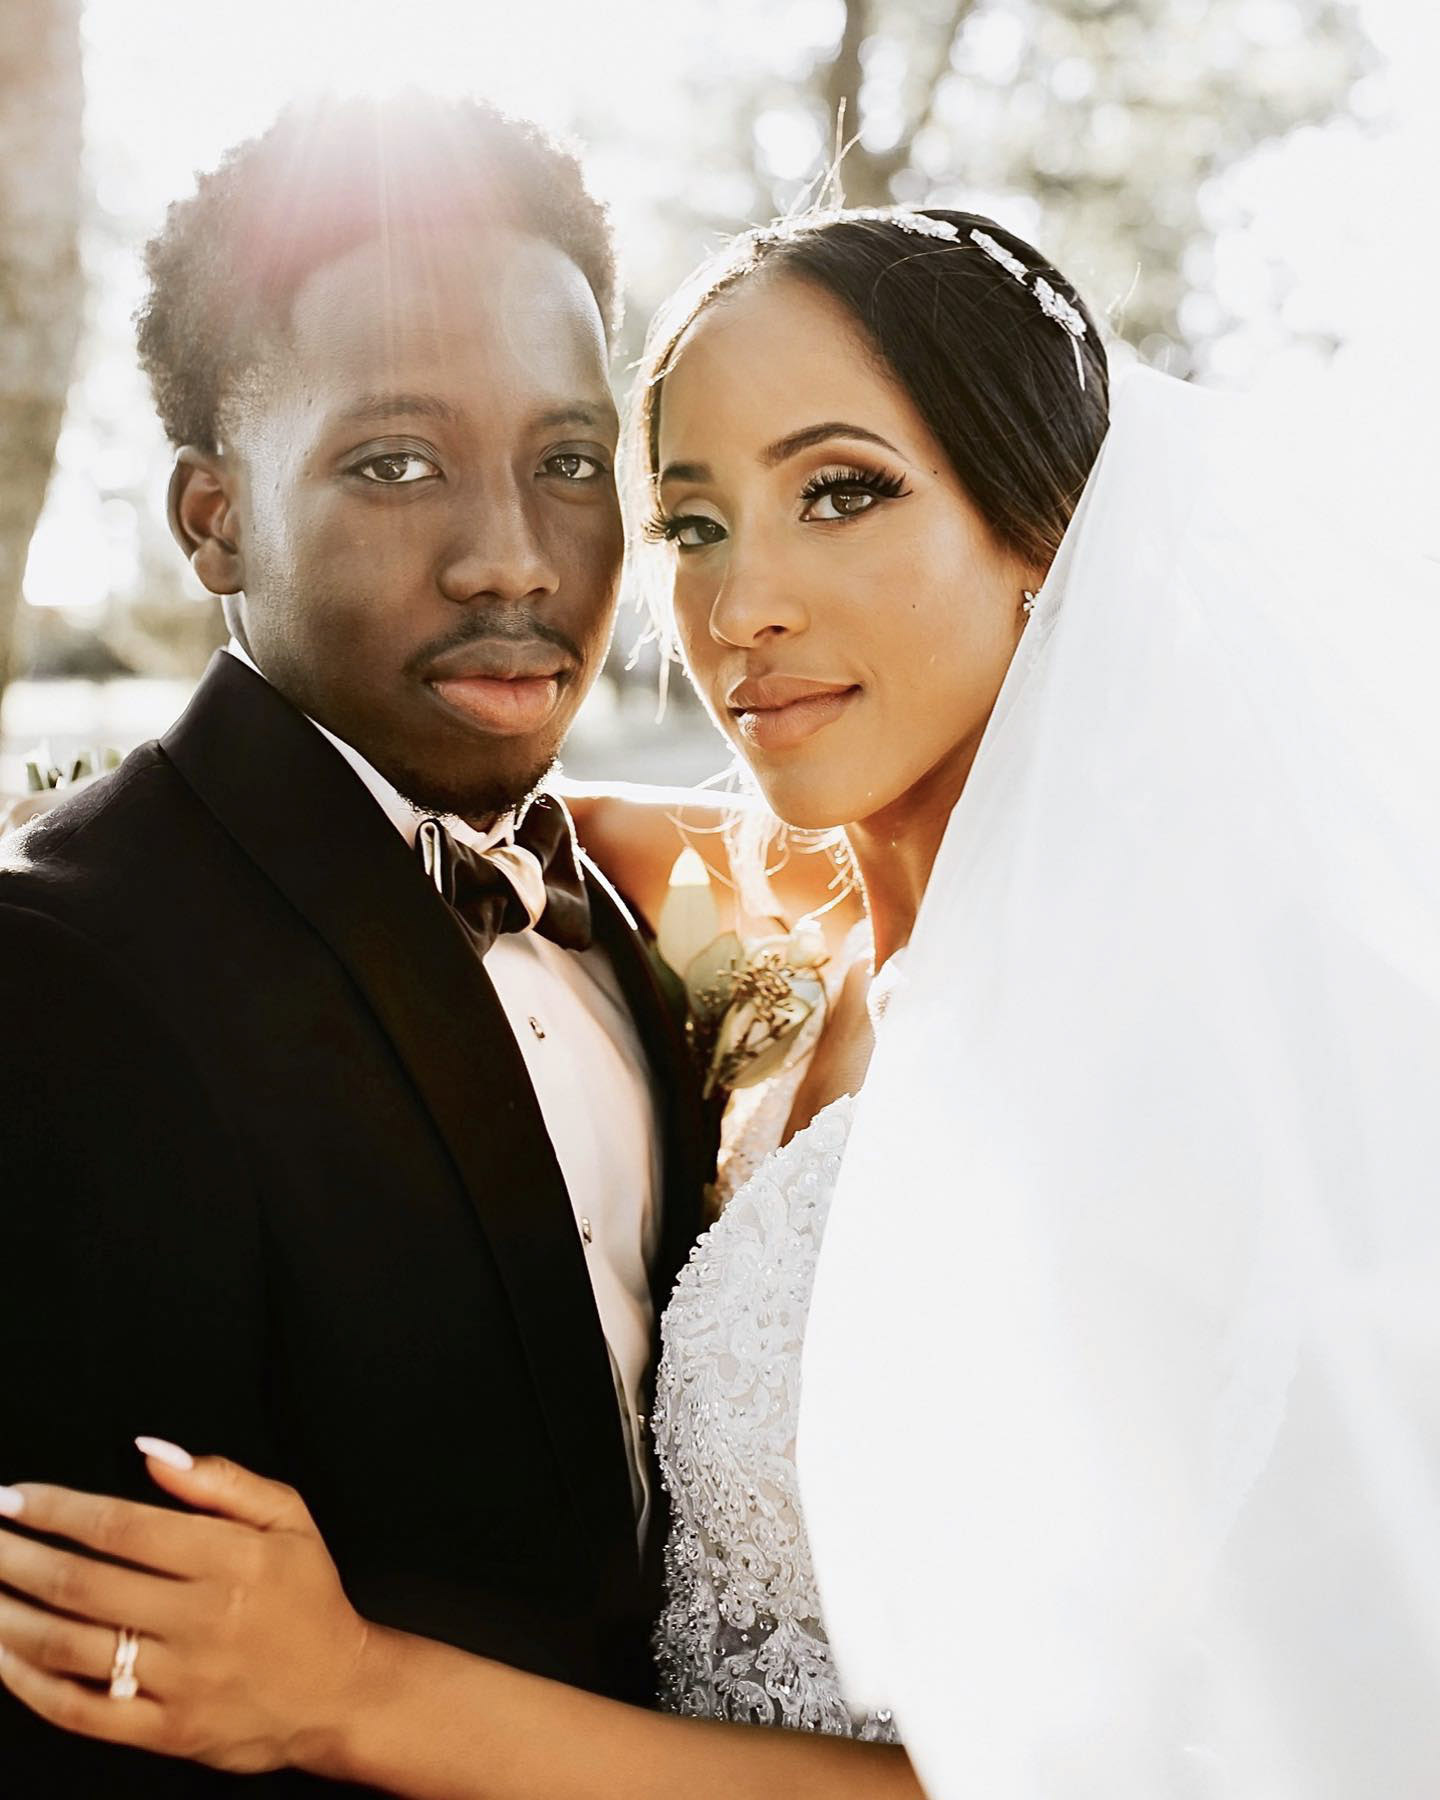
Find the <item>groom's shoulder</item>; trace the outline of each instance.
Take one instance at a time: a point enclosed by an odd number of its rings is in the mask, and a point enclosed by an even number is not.
[[[147,742],[131,753],[116,769],[80,789],[0,843],[0,895],[16,880],[52,880],[142,849],[149,847],[156,835],[172,831],[185,819],[188,788],[157,742]]]
[[[0,916],[15,908],[82,922],[85,912],[114,915],[155,887],[158,873],[184,860],[182,846],[208,835],[203,807],[157,743],[141,745],[115,770],[85,787],[0,843]]]

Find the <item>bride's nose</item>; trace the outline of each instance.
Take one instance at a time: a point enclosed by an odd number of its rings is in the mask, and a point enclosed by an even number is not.
[[[791,585],[778,577],[778,572],[742,562],[732,556],[710,609],[709,630],[714,641],[730,647],[747,648],[769,637],[794,635],[808,625],[808,610]]]

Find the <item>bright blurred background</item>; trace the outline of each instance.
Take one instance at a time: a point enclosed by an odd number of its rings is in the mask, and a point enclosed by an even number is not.
[[[163,525],[168,454],[135,363],[130,318],[139,297],[139,248],[192,178],[298,94],[408,87],[477,92],[577,139],[618,223],[629,298],[615,381],[623,391],[650,311],[703,253],[734,229],[791,207],[829,159],[838,104],[846,102],[846,192],[851,203],[930,200],[986,210],[1047,248],[1140,359],[1214,385],[1269,391],[1305,420],[1340,424],[1357,509],[1437,550],[1440,287],[1434,183],[1440,164],[1435,8],[1418,0],[642,0],[507,1],[277,0],[186,6],[168,0],[3,0],[0,44],[0,791],[24,786],[23,756],[44,740],[57,764],[82,745],[130,746],[170,722],[220,639],[219,607],[195,585]],[[572,774],[675,781],[702,778],[727,762],[719,740],[682,693],[657,727],[654,660],[626,667],[641,626],[631,614],[566,757]]]

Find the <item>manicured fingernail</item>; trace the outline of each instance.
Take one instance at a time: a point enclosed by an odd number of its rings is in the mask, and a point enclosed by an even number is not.
[[[0,1516],[17,1517],[22,1513],[24,1505],[24,1497],[18,1490],[0,1484]]]
[[[187,1451],[169,1441],[147,1436],[139,1436],[134,1441],[141,1453],[177,1470],[186,1471],[193,1469],[195,1460]]]

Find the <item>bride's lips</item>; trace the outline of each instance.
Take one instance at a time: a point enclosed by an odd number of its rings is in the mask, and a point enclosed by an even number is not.
[[[773,675],[744,681],[730,691],[726,704],[742,737],[757,750],[769,751],[787,749],[801,743],[838,717],[860,695],[860,687],[793,676]]]
[[[524,736],[541,728],[555,711],[568,670],[567,660],[550,645],[532,644],[472,646],[436,660],[423,676],[428,688],[446,708],[486,734],[496,736]]]

